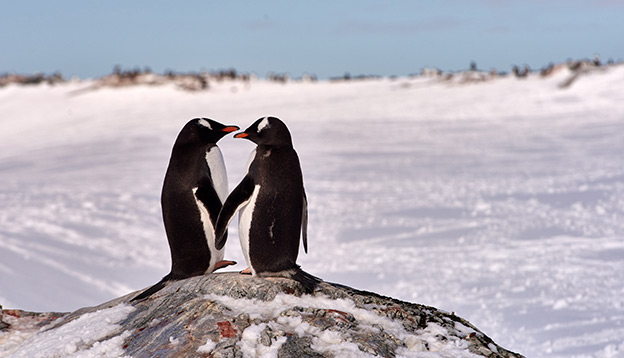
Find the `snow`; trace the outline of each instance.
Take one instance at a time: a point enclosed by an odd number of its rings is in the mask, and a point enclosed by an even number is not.
[[[213,341],[209,339],[208,338],[206,344],[202,345],[203,346],[198,347],[197,352],[202,353],[209,353],[213,351],[216,347],[216,343]]]
[[[258,338],[260,334],[267,326],[274,331],[294,332],[300,336],[312,336],[312,349],[329,356],[352,357],[371,357],[375,355],[362,352],[355,343],[351,342],[339,332],[315,327],[306,322],[302,322],[301,317],[297,316],[292,317],[281,314],[289,308],[296,307],[307,307],[333,310],[352,314],[358,324],[358,330],[369,332],[379,332],[379,327],[383,327],[384,331],[407,343],[407,348],[399,347],[397,354],[402,357],[478,357],[467,350],[469,343],[462,339],[450,335],[446,329],[434,323],[429,323],[426,329],[418,331],[418,335],[407,333],[402,324],[386,317],[382,317],[371,311],[356,307],[354,302],[349,299],[333,299],[320,295],[313,296],[307,295],[300,297],[287,294],[278,294],[273,301],[262,301],[254,299],[237,299],[225,296],[211,294],[204,297],[213,300],[228,307],[234,314],[247,313],[251,319],[271,319],[277,316],[277,320],[267,323],[253,324],[242,332],[242,339],[239,345],[245,357],[277,357],[279,347],[286,341],[286,337],[280,337],[268,347],[258,344]],[[440,340],[439,336],[448,337],[445,341]],[[425,348],[425,342],[429,348]]]
[[[36,358],[70,357],[74,358],[83,357],[124,357],[122,346],[126,338],[130,336],[130,332],[126,331],[107,340],[101,340],[112,334],[118,332],[121,327],[117,323],[123,320],[134,308],[123,303],[114,307],[84,314],[72,321],[54,329],[49,329],[55,326],[54,322],[38,331],[32,332],[30,336],[24,337],[20,331],[11,331],[7,333],[0,333],[0,339],[3,343],[0,357],[8,357],[17,358],[21,357]],[[12,335],[16,336],[3,337],[3,335]]]
[[[238,344],[245,358],[251,358],[255,357],[262,358],[277,358],[279,347],[286,341],[286,337],[280,337],[276,340],[272,341],[272,344],[268,347],[258,343],[258,338],[263,330],[267,327],[267,324],[262,323],[260,324],[253,324],[242,332],[241,340]]]
[[[77,92],[91,84],[76,82],[57,86],[0,87],[0,294],[2,307],[39,311],[71,311],[84,306],[92,306],[155,283],[170,270],[170,258],[160,212],[159,195],[172,144],[183,125],[191,118],[206,117],[245,128],[262,116],[273,115],[287,122],[302,164],[309,206],[309,254],[300,253],[299,262],[305,270],[326,280],[444,309],[467,319],[502,346],[530,357],[616,357],[624,355],[624,105],[624,66],[614,66],[605,71],[582,75],[567,89],[558,86],[571,75],[564,70],[544,79],[534,74],[523,80],[509,77],[469,85],[423,77],[331,83],[327,82],[276,83],[263,81],[212,83],[209,91],[189,93],[170,86],[154,87],[144,86]],[[241,180],[253,143],[228,136],[220,142],[232,189]],[[235,223],[231,225],[225,258],[239,261],[232,271],[245,268]]]

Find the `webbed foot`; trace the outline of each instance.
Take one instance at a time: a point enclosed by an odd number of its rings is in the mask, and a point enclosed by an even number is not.
[[[238,262],[234,261],[228,260],[221,260],[215,264],[215,271],[221,268],[228,267],[226,266],[234,265]]]

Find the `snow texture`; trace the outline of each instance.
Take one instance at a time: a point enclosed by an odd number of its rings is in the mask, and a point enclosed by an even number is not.
[[[208,117],[244,128],[265,115],[277,116],[288,124],[301,161],[309,204],[309,254],[300,254],[299,262],[305,270],[324,279],[455,312],[470,321],[500,345],[530,357],[620,357],[624,355],[624,95],[624,66],[612,66],[601,72],[585,74],[563,89],[559,87],[572,75],[565,69],[543,79],[534,73],[523,79],[506,77],[471,85],[420,77],[333,83],[218,82],[202,93],[179,92],[174,86],[109,88],[77,92],[91,83],[75,82],[53,86],[5,86],[0,91],[0,305],[34,311],[68,311],[102,302],[153,284],[170,270],[170,257],[160,213],[159,194],[172,145],[180,128],[191,118]],[[227,136],[221,142],[231,189],[241,180],[252,143]],[[230,226],[225,258],[240,262],[233,270],[245,268],[235,224]]]
[[[467,350],[469,342],[460,339],[449,334],[448,330],[431,322],[418,336],[406,332],[402,324],[386,317],[382,317],[371,311],[356,307],[353,301],[349,299],[339,299],[307,295],[300,297],[283,293],[278,295],[271,301],[262,301],[254,299],[235,299],[231,297],[211,294],[206,295],[206,299],[214,300],[228,307],[235,314],[248,313],[250,319],[267,319],[278,317],[275,322],[263,323],[246,328],[242,335],[241,350],[245,357],[276,357],[280,346],[286,342],[286,337],[281,337],[267,348],[258,343],[258,338],[267,327],[273,331],[295,332],[299,337],[312,336],[312,348],[326,356],[351,357],[375,356],[361,351],[355,343],[351,342],[338,331],[325,330],[302,321],[301,316],[290,317],[282,314],[286,307],[308,307],[332,310],[351,313],[359,323],[358,331],[379,333],[382,326],[384,332],[396,337],[401,341],[406,343],[407,348],[399,348],[398,355],[404,357],[438,356],[443,357],[478,357]],[[473,331],[464,326],[466,335]],[[450,338],[443,341],[438,338],[441,336]],[[424,349],[427,342],[428,349]]]
[[[25,336],[19,331],[11,332],[7,334],[15,333],[15,337],[3,337],[8,333],[0,333],[0,341],[3,341],[3,348],[0,352],[0,357],[24,358],[87,357],[124,357],[122,345],[125,339],[131,334],[127,331],[109,339],[104,339],[110,334],[115,333],[121,327],[117,324],[129,315],[134,309],[133,307],[123,304],[117,306],[92,313],[87,313],[60,327],[53,329],[54,322],[38,331],[32,332],[30,336]]]

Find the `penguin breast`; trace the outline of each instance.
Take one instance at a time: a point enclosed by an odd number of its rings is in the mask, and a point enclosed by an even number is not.
[[[249,243],[250,233],[256,203],[261,186],[256,184],[253,191],[248,201],[241,207],[239,215],[239,237],[242,250],[247,264],[252,271],[252,274],[255,275],[255,271],[250,255],[250,241]]]
[[[222,204],[226,200],[228,193],[228,187],[227,174],[222,153],[218,146],[213,146],[207,150],[205,157],[206,163],[210,171],[211,175],[212,182],[215,190]]]

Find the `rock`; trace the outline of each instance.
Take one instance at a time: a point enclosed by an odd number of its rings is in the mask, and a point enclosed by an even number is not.
[[[321,358],[325,357],[322,354],[311,349],[312,341],[311,337],[300,337],[297,335],[291,335],[287,337],[286,341],[281,345],[278,351],[278,358],[288,358],[292,357],[309,358]]]
[[[62,330],[65,344],[62,353],[105,349],[118,350],[119,354],[135,357],[252,357],[269,353],[278,357],[317,357],[372,356],[386,357],[413,356],[427,352],[433,357],[446,356],[523,357],[499,346],[483,333],[464,319],[428,306],[410,303],[332,283],[322,282],[312,296],[303,294],[303,289],[296,281],[283,278],[261,278],[233,273],[218,273],[174,282],[144,301],[130,303],[136,292],[95,307],[84,308],[68,314],[40,314],[47,326],[11,346],[5,352],[19,352],[16,356],[28,356],[30,350],[34,353],[46,336],[52,336]],[[14,327],[10,321],[11,327],[0,333],[0,348],[4,339],[9,341]],[[88,334],[84,334],[84,326],[92,328]]]

